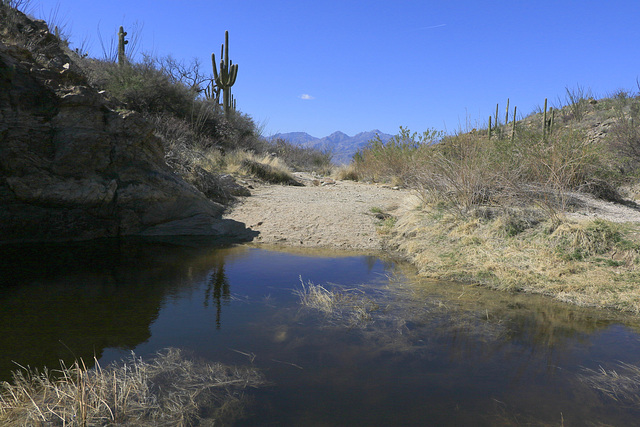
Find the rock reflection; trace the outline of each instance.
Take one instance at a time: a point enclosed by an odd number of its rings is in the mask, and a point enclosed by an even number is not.
[[[150,326],[156,320],[167,297],[178,293],[180,288],[195,287],[211,269],[212,253],[214,261],[207,298],[213,297],[218,309],[216,320],[219,325],[221,302],[228,300],[230,294],[228,281],[224,273],[224,256],[215,254],[220,250],[209,243],[157,241],[125,239],[67,244],[4,246],[0,267],[0,347],[0,380],[10,379],[10,372],[18,368],[14,361],[24,365],[58,367],[60,359],[68,363],[80,357],[90,366],[95,358],[100,358],[105,348],[133,349],[151,338]]]

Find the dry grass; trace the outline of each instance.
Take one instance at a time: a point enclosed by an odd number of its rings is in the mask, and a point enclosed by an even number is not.
[[[308,282],[306,285],[300,277],[301,287],[293,292],[300,297],[300,303],[304,306],[319,311],[333,324],[345,325],[349,327],[362,327],[372,320],[371,314],[380,308],[375,301],[365,295],[361,290],[355,289],[338,289],[336,285],[332,290],[325,289],[325,287]]]
[[[583,191],[592,193],[598,197],[613,198],[617,197],[613,184],[620,180],[616,175],[620,161],[604,141],[593,142],[582,128],[562,127],[550,132],[542,132],[536,121],[523,120],[516,133],[497,132],[491,137],[484,131],[461,132],[445,136],[431,130],[420,136],[401,127],[401,132],[387,143],[377,140],[370,141],[369,145],[356,154],[349,171],[342,171],[362,179],[391,182],[417,190],[426,203],[444,202],[448,208],[463,215],[479,206],[493,205],[512,206],[536,206],[545,210],[547,215],[556,219],[571,205],[570,191]]]
[[[230,173],[248,175],[267,183],[299,186],[303,185],[294,178],[289,168],[282,160],[275,156],[269,154],[260,156],[246,151],[235,151],[225,156],[226,170]]]
[[[334,170],[332,175],[335,179],[340,180],[346,180],[359,181],[359,176],[356,169],[355,165],[352,163],[338,167]]]
[[[482,284],[500,290],[532,292],[550,296],[562,301],[584,306],[615,309],[640,313],[640,290],[637,285],[639,281],[640,244],[637,240],[638,226],[616,224],[605,221],[563,222],[559,224],[547,218],[544,213],[527,210],[501,208],[492,214],[461,216],[433,206],[409,210],[400,217],[388,244],[407,255],[419,269],[423,276]]]
[[[607,370],[601,366],[596,370],[585,368],[579,377],[581,381],[610,398],[624,404],[635,407],[640,407],[640,367],[626,363],[620,362],[617,369]]]
[[[62,362],[60,370],[40,372],[25,368],[15,372],[12,385],[6,382],[1,384],[0,405],[0,425],[53,425],[76,426],[96,425],[177,426],[198,425],[202,423],[226,425],[242,416],[244,403],[243,390],[249,387],[257,387],[264,384],[264,379],[257,370],[199,363],[184,358],[179,349],[168,349],[161,352],[149,363],[133,356],[122,364],[101,368],[97,361],[95,368],[89,370],[81,359],[68,368]]]
[[[321,175],[329,175],[333,171],[332,156],[331,152],[327,150],[323,150],[297,145],[283,139],[277,138],[278,139],[268,141],[268,146],[267,151],[274,154],[281,159],[292,169],[296,171],[314,172]]]
[[[579,90],[574,93],[568,90],[567,105],[559,110],[558,118],[563,122],[542,132],[542,113],[532,115],[518,122],[514,132],[500,128],[490,136],[485,130],[466,132],[445,136],[438,140],[418,136],[404,129],[388,144],[373,140],[356,155],[349,171],[361,179],[398,181],[418,192],[422,207],[405,213],[392,228],[388,244],[410,257],[425,276],[483,284],[496,289],[535,292],[583,306],[605,307],[640,313],[640,271],[640,246],[638,225],[619,225],[604,221],[568,222],[564,214],[577,207],[574,192],[586,192],[607,200],[620,200],[616,185],[637,181],[637,163],[633,158],[636,148],[640,98],[631,99],[625,92],[615,99],[589,103]],[[600,122],[618,117],[618,126],[613,128],[609,141],[601,135],[608,130]]]

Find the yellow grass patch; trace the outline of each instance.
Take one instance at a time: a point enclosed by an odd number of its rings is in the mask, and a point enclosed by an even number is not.
[[[530,218],[518,224],[518,210],[505,211],[488,218],[456,215],[433,208],[408,210],[400,216],[389,240],[389,245],[408,256],[418,268],[422,276],[483,284],[494,289],[537,293],[554,297],[559,300],[583,306],[605,307],[640,313],[640,272],[636,271],[640,260],[640,244],[637,239],[638,226],[612,223],[602,220],[575,222],[564,222],[557,226],[548,220],[533,221],[531,212],[522,212],[522,217]]]

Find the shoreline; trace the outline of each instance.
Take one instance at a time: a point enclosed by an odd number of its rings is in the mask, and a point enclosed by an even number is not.
[[[585,197],[585,205],[576,212],[563,214],[560,223],[543,218],[536,219],[527,224],[518,215],[524,217],[530,213],[502,207],[494,208],[502,213],[490,218],[457,216],[443,210],[417,208],[418,200],[411,191],[378,184],[329,180],[327,185],[314,185],[315,177],[305,173],[296,173],[296,178],[304,183],[305,187],[287,187],[276,185],[257,186],[253,193],[231,209],[224,217],[246,223],[246,227],[260,234],[249,244],[264,247],[275,246],[297,250],[311,249],[340,250],[369,253],[379,253],[410,262],[418,270],[421,277],[474,284],[501,291],[536,293],[573,305],[640,314],[640,271],[636,273],[636,266],[640,264],[640,212],[632,208]]]

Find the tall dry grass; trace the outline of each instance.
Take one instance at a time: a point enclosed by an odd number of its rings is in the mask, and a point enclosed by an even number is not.
[[[61,369],[41,372],[32,369],[22,368],[14,373],[12,383],[5,382],[0,385],[0,424],[38,426],[51,425],[74,426],[100,425],[171,426],[197,425],[201,423],[227,425],[242,417],[245,400],[243,391],[248,387],[257,387],[264,384],[264,378],[256,369],[231,367],[218,364],[204,364],[187,359],[180,350],[170,348],[158,353],[153,360],[146,362],[132,354],[131,359],[103,368],[95,360],[95,368],[89,369],[81,359],[69,367],[61,362]]]
[[[296,171],[315,172],[321,175],[329,175],[332,171],[334,167],[332,163],[332,153],[327,150],[323,150],[297,145],[285,140],[279,138],[274,140],[269,140],[267,150],[278,157],[292,169]]]
[[[611,399],[632,407],[640,407],[640,367],[632,364],[620,362],[617,368],[608,370],[601,366],[596,370],[585,368],[579,376],[581,381]]]

